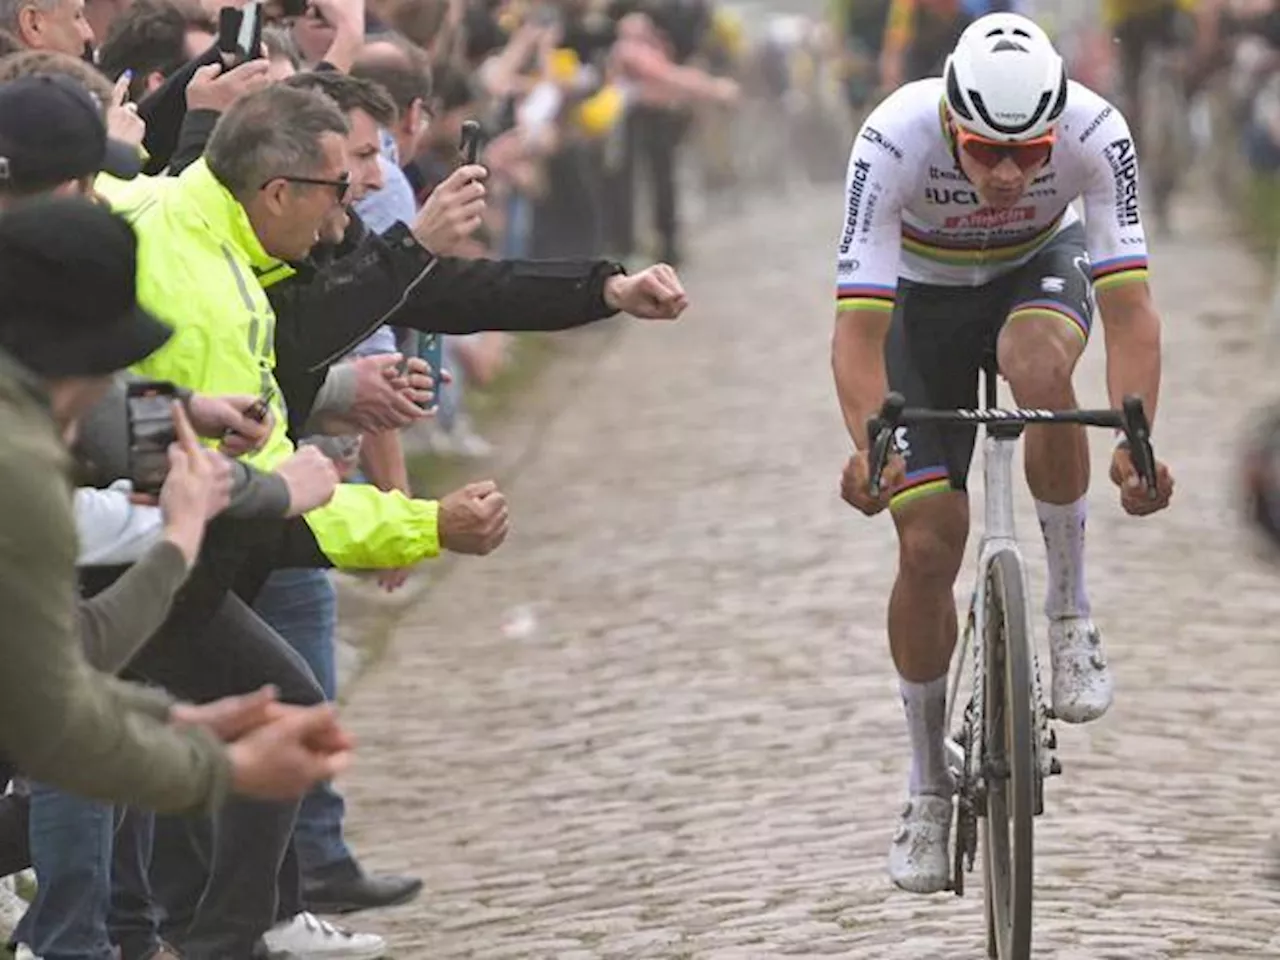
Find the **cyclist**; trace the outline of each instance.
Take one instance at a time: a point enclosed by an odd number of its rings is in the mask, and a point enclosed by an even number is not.
[[[840,65],[844,98],[855,123],[860,123],[870,107],[879,85],[879,65],[891,0],[829,0],[827,16],[840,49]]]
[[[880,59],[881,89],[890,93],[903,83],[937,75],[943,61],[963,31],[973,20],[962,0],[891,0]]]
[[[1095,295],[1106,329],[1109,395],[1117,406],[1124,394],[1139,394],[1154,416],[1160,376],[1160,323],[1147,284],[1147,256],[1139,209],[1136,153],[1124,117],[1102,97],[1066,78],[1063,62],[1040,26],[1017,14],[1001,13],[981,17],[965,30],[945,64],[944,75],[905,85],[877,106],[855,140],[848,170],[844,222],[838,253],[838,307],[833,340],[833,368],[841,409],[856,449],[843,471],[842,496],[868,516],[890,506],[899,536],[899,566],[888,609],[889,642],[900,682],[911,746],[909,798],[890,849],[890,875],[899,888],[926,894],[948,886],[952,783],[946,760],[943,722],[947,672],[958,629],[953,590],[969,530],[965,484],[976,434],[970,429],[898,428],[898,448],[883,476],[886,494],[874,500],[869,494],[866,426],[890,388],[903,394],[910,406],[971,407],[977,403],[977,372],[992,353],[1021,407],[1067,409],[1077,407],[1071,376],[1089,335]],[[1101,716],[1112,703],[1113,686],[1085,589],[1083,559],[1089,466],[1083,427],[1031,426],[1026,431],[1026,471],[1047,547],[1052,706],[1059,719],[1079,724]],[[1111,473],[1126,511],[1139,516],[1168,506],[1174,484],[1167,468],[1158,463],[1158,496],[1148,500],[1122,442],[1112,452]],[[1083,199],[1084,224],[1070,205]]]
[[[1143,106],[1141,92],[1141,81],[1148,59],[1154,50],[1162,48],[1188,52],[1197,35],[1197,18],[1203,19],[1204,9],[1210,4],[1202,4],[1197,0],[1103,0],[1103,14],[1105,23],[1117,44],[1119,52],[1120,96],[1130,123],[1135,142],[1143,145]],[[1189,80],[1189,71],[1184,68],[1181,74],[1183,81]]]

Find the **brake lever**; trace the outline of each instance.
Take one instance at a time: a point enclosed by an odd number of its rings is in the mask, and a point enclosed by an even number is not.
[[[905,408],[905,399],[899,393],[889,393],[885,400],[878,415],[868,421],[868,436],[871,446],[869,488],[870,495],[877,500],[880,496],[882,485],[882,475],[891,451],[894,450],[894,434]]]
[[[881,476],[887,461],[889,444],[892,438],[892,432],[878,415],[868,419],[867,431],[870,442],[869,471],[869,492],[871,497],[876,499],[880,497]]]
[[[1158,495],[1154,453],[1150,438],[1150,428],[1141,398],[1134,395],[1124,397],[1122,408],[1124,423],[1124,431],[1129,444],[1130,456],[1139,475],[1145,483],[1149,499],[1154,500]]]

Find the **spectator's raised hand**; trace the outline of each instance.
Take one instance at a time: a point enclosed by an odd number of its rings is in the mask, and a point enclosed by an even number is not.
[[[401,374],[401,354],[379,354],[350,360],[357,372],[355,400],[350,410],[340,416],[340,421],[351,429],[346,432],[377,432],[405,427],[430,415],[424,407],[433,400],[431,379],[426,373],[426,362],[412,357],[407,364],[407,373]]]
[[[440,502],[437,522],[439,541],[442,548],[455,553],[485,555],[497,548],[505,539],[509,530],[509,513],[505,498],[492,480],[469,484],[445,496]]]
[[[256,59],[245,62],[226,71],[221,64],[208,64],[196,70],[186,89],[186,102],[189,110],[210,110],[223,113],[242,97],[266,86],[269,82],[270,63],[265,59]]]
[[[232,458],[261,449],[270,437],[274,426],[274,414],[268,409],[265,419],[258,421],[246,416],[246,412],[258,402],[259,398],[247,395],[203,396],[194,394],[188,404],[188,410],[193,427],[200,436],[211,439],[223,439],[219,451]]]
[[[688,297],[674,269],[667,264],[656,264],[632,276],[613,276],[606,281],[604,289],[604,300],[610,308],[644,319],[672,320],[678,318],[688,306]]]
[[[273,708],[276,704],[276,689],[271,686],[265,686],[252,693],[226,697],[201,705],[179,703],[170,708],[170,721],[178,725],[206,727],[224,742],[232,742],[273,720]]]
[[[232,482],[230,462],[216,452],[201,447],[181,403],[174,402],[173,417],[178,441],[169,447],[169,472],[161,489],[159,499],[165,522],[165,536],[182,551],[189,567],[193,565],[199,552],[207,522],[223,510],[229,504]]]
[[[481,225],[486,206],[484,180],[488,174],[485,167],[478,165],[464,165],[454,170],[430,195],[412,225],[412,231],[417,240],[431,253],[442,256],[454,256],[464,243]]]
[[[283,479],[289,491],[290,502],[287,517],[297,517],[329,503],[340,480],[338,469],[327,455],[315,446],[307,445],[299,448],[295,454],[276,467],[275,474]]]
[[[133,72],[126,70],[116,82],[113,89],[111,101],[107,111],[107,119],[108,135],[113,139],[138,147],[143,143],[147,125],[137,114],[137,105],[128,101],[130,83]]]
[[[736,81],[730,78],[718,77],[713,82],[711,89],[712,96],[717,102],[727,105],[736,104],[741,98],[741,87]]]
[[[349,72],[363,47],[366,21],[365,0],[313,0],[309,13],[318,19],[301,18],[300,25],[303,31],[312,30],[313,41],[322,39],[332,28],[332,34],[322,59],[341,72]]]
[[[354,742],[338,723],[336,711],[329,703],[306,708],[277,705],[273,708],[273,719],[236,740],[227,748],[232,770],[232,788],[239,794],[260,799],[283,801],[297,799],[317,783],[333,779],[349,766]]]

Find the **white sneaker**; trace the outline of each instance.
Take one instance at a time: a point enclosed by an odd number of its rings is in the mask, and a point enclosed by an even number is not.
[[[269,952],[284,954],[299,960],[377,960],[385,955],[387,946],[383,938],[376,935],[352,932],[336,926],[309,913],[303,912],[269,930],[263,937]]]
[[[28,945],[20,943],[15,946],[14,960],[41,960],[41,958],[37,957]]]
[[[951,878],[949,840],[953,811],[952,798],[921,794],[910,798],[903,808],[901,821],[893,838],[889,856],[889,871],[891,879],[896,886],[908,892],[922,894],[936,893],[948,889]]]
[[[1072,617],[1059,620],[1050,620],[1049,639],[1052,675],[1052,707],[1056,717],[1068,723],[1078,724],[1095,720],[1107,712],[1113,700],[1113,683],[1102,648],[1100,632],[1089,618]]]

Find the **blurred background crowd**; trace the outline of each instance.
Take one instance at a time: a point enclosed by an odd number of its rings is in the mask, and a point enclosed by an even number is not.
[[[471,484],[423,507],[434,478],[413,468],[419,454],[486,462],[497,452],[467,410],[519,358],[519,332],[574,328],[622,311],[645,316],[637,297],[680,298],[668,274],[650,274],[648,293],[610,285],[651,262],[697,267],[697,226],[807,182],[839,187],[853,131],[887,89],[936,72],[965,24],[990,10],[1014,9],[1040,19],[1069,56],[1073,76],[1119,101],[1138,128],[1163,229],[1177,229],[1164,208],[1200,157],[1235,200],[1280,176],[1280,10],[1274,0],[1060,0],[835,0],[827,10],[770,8],[708,0],[324,0],[228,5],[222,0],[0,0],[0,348],[25,370],[0,369],[0,393],[20,399],[35,376],[84,473],[119,446],[99,409],[66,384],[124,369],[180,384],[190,429],[234,454],[278,452],[263,467],[277,485],[204,462],[193,447],[175,463],[156,504],[119,485],[128,467],[76,489],[81,638],[94,666],[216,710],[191,714],[164,700],[158,714],[237,746],[244,730],[276,731],[237,752],[190,741],[151,780],[121,758],[140,732],[102,720],[115,709],[66,721],[104,730],[97,767],[51,740],[55,715],[14,699],[0,726],[26,715],[34,749],[0,748],[6,794],[0,807],[0,873],[28,879],[0,890],[15,925],[7,945],[27,960],[162,960],[173,957],[381,957],[382,939],[318,918],[403,903],[419,894],[421,881],[367,869],[342,838],[343,798],[326,783],[343,751],[341,731],[281,728],[301,719],[261,702],[225,701],[271,682],[281,702],[315,706],[338,696],[334,648],[338,611],[329,566],[374,570],[383,589],[400,588],[417,562],[439,550],[485,554],[505,537],[506,509],[493,483]],[[77,318],[113,296],[98,274],[104,249],[138,269],[138,301],[200,317],[148,362],[165,337],[136,324],[96,344]],[[345,511],[332,527],[312,523],[307,562],[291,547],[243,584],[262,543],[214,533],[229,501],[247,517],[296,518],[318,507]],[[137,227],[137,248],[76,208],[28,201],[95,194]],[[34,314],[67,320],[57,345],[86,344],[74,365],[47,359],[24,322]],[[208,361],[227,335],[222,309],[235,310],[251,347],[235,377]],[[368,485],[400,499],[348,507],[338,480]],[[157,652],[155,636],[197,631],[217,634],[203,655],[189,639]],[[395,322],[414,297],[426,297],[432,322]],[[22,461],[61,470],[58,458],[36,443]],[[345,163],[325,164],[326,138],[345,137]],[[263,22],[238,48],[233,13]],[[217,568],[196,590],[182,579],[201,564]],[[324,194],[314,209],[287,191],[299,186]],[[475,157],[463,147],[466,123],[478,122]],[[0,425],[13,438],[40,419]],[[297,321],[324,315],[324,337]],[[228,607],[231,589],[253,604]]]

